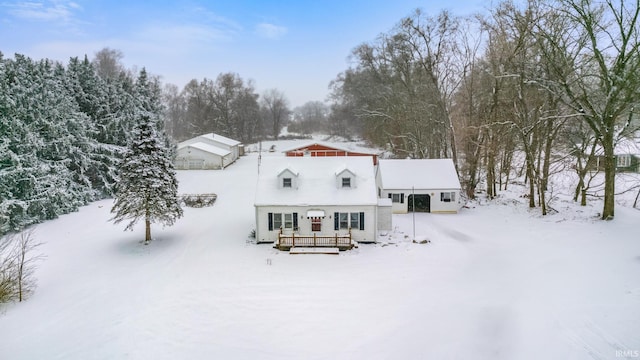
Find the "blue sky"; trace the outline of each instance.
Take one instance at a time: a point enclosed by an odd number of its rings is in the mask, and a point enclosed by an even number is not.
[[[283,91],[293,107],[309,101],[324,101],[327,95],[329,82],[349,66],[348,59],[351,50],[359,44],[372,41],[381,33],[387,32],[404,17],[417,8],[435,16],[444,8],[462,16],[485,11],[487,2],[480,0],[373,0],[253,1],[138,1],[78,0],[22,1],[0,0],[0,50],[7,58],[18,52],[36,59],[47,58],[65,62],[71,57],[88,55],[91,59],[98,50],[107,47],[123,51],[125,66],[140,68],[144,66],[150,73],[161,76],[164,83],[173,83],[181,88],[191,79],[216,78],[221,72],[236,72],[245,80],[253,80],[258,93],[274,88]]]

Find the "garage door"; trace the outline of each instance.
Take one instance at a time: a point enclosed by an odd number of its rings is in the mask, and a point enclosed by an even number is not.
[[[202,159],[190,159],[189,162],[189,169],[192,170],[199,170],[204,168],[204,160]]]

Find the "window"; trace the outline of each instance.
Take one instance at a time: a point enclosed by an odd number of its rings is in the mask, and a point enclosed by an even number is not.
[[[402,193],[392,193],[394,194],[389,194],[389,198],[391,198],[393,203],[404,203],[404,194]]]
[[[287,214],[283,214],[284,216],[284,228],[287,229],[293,229],[293,214],[289,213]]]
[[[630,156],[626,155],[618,155],[620,156],[616,156],[616,163],[617,167],[629,167],[631,164],[631,160]]]
[[[343,177],[342,180],[342,187],[345,188],[345,187],[350,188],[351,186],[351,178],[347,177]]]
[[[322,219],[318,217],[319,218],[312,218],[311,221],[311,230],[314,232],[320,232],[321,230],[321,225]]]
[[[365,212],[343,213],[338,213],[334,213],[335,219],[335,230],[347,229],[356,230],[364,230],[364,216]]]
[[[297,213],[268,213],[268,223],[269,231],[277,230],[282,229],[291,229],[296,230],[298,225],[297,218]]]
[[[292,179],[290,178],[283,178],[283,188],[291,188],[292,186]]]
[[[455,192],[442,192],[441,195],[441,199],[439,199],[443,202],[455,202]]]
[[[349,227],[349,213],[339,213],[339,229],[348,229]]]
[[[282,226],[282,214],[278,213],[274,213],[273,216],[273,229],[280,229]]]
[[[358,229],[360,228],[359,223],[359,213],[350,213],[350,228],[354,229]]]

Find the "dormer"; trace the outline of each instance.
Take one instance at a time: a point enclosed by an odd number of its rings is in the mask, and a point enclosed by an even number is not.
[[[289,166],[284,169],[278,173],[278,188],[283,189],[298,189],[298,178],[299,174],[296,170]]]
[[[336,180],[336,187],[338,188],[347,189],[352,188],[356,188],[356,174],[352,171],[345,167],[341,167],[335,174]]]

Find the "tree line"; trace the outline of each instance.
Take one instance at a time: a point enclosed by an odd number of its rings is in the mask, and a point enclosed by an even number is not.
[[[303,105],[292,109],[285,94],[277,89],[268,89],[260,95],[256,91],[253,81],[242,79],[238,73],[221,73],[213,80],[206,78],[202,80],[192,79],[180,90],[176,85],[168,84],[164,87],[165,119],[167,132],[176,141],[182,141],[202,134],[214,132],[247,143],[255,142],[265,139],[279,139],[284,126],[291,126],[290,130],[298,133],[309,134],[316,132],[326,132],[328,128],[329,107],[321,101],[310,101]]]
[[[585,202],[594,163],[600,158],[605,177],[603,219],[614,218],[614,206],[616,162],[614,151],[617,142],[637,132],[640,95],[640,46],[639,1],[607,0],[602,1],[580,0],[531,0],[521,3],[503,1],[482,16],[459,17],[445,11],[434,16],[418,11],[403,19],[390,31],[354,49],[351,56],[354,64],[332,81],[332,110],[341,112],[342,127],[359,129],[363,137],[376,145],[387,148],[398,157],[427,158],[449,157],[454,159],[467,197],[474,198],[477,191],[485,191],[491,199],[499,188],[507,188],[513,168],[525,177],[528,187],[529,207],[540,206],[542,213],[547,214],[550,175],[561,169],[573,169],[577,176],[575,199]]]
[[[25,227],[75,210],[91,201],[112,196],[118,175],[118,166],[140,113],[152,114],[158,129],[163,131],[162,114],[163,110],[162,93],[159,80],[148,75],[145,69],[135,73],[101,62],[101,55],[111,58],[109,49],[93,60],[73,58],[66,65],[48,60],[33,60],[17,53],[12,60],[0,55],[0,157],[0,235],[20,230]]]

